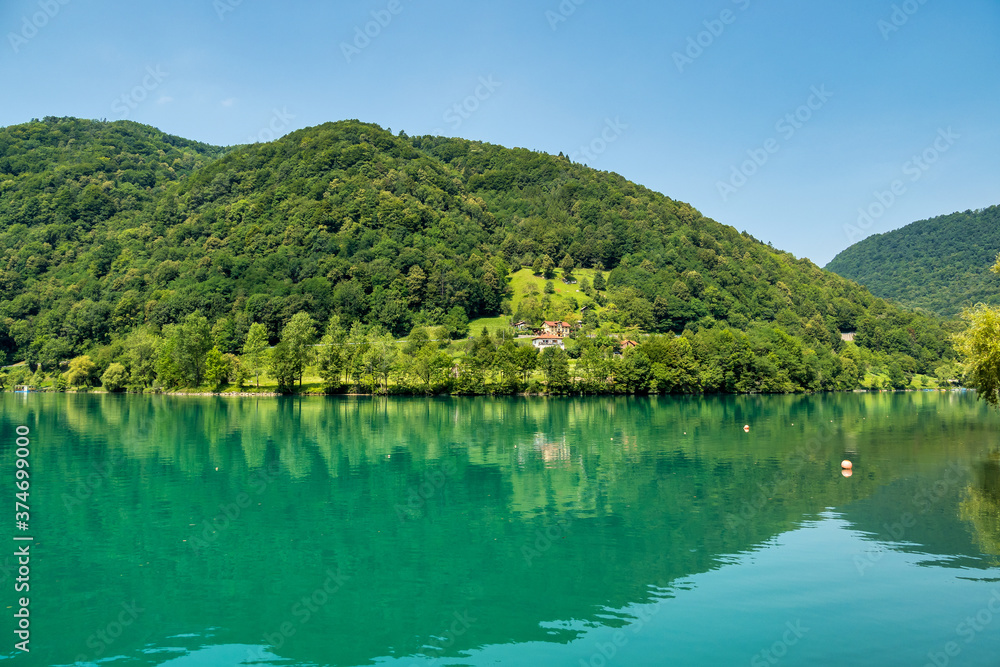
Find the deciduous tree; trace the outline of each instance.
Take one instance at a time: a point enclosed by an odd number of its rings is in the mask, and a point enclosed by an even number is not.
[[[96,376],[97,367],[87,354],[73,358],[70,362],[67,378],[68,383],[72,386],[83,386],[90,387]]]
[[[110,364],[101,377],[102,386],[109,392],[119,392],[124,389],[129,379],[129,374],[125,366],[119,362],[115,362]]]
[[[1000,401],[1000,309],[981,304],[963,312],[962,318],[968,325],[967,330],[955,336],[956,348],[962,354],[967,376],[982,398],[995,407]]]
[[[260,374],[267,365],[268,361],[268,337],[266,327],[259,323],[253,323],[249,328],[244,346],[242,359],[247,371],[255,377],[255,384],[259,389],[259,380]]]
[[[312,345],[314,341],[316,332],[315,323],[311,317],[305,312],[300,312],[293,316],[283,329],[281,335],[281,341],[285,343],[300,387],[301,388],[304,371],[312,356]]]

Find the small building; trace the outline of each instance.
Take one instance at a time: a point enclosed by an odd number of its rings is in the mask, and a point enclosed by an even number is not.
[[[529,323],[525,321],[521,320],[514,323],[513,328],[517,330],[524,330],[529,327]]]
[[[638,346],[638,342],[631,340],[627,339],[620,342],[620,348],[623,353],[626,349],[630,349]]]
[[[546,334],[562,337],[570,333],[572,328],[568,322],[562,321],[545,321],[543,327],[543,332]]]
[[[561,349],[565,349],[565,345],[561,336],[553,335],[541,335],[533,337],[532,344],[536,349],[542,350],[551,347],[558,347]]]
[[[841,339],[845,342],[854,342],[856,332],[853,331],[849,332],[841,332]]]

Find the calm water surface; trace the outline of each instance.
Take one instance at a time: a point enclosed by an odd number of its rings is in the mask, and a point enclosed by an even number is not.
[[[32,429],[31,654],[13,651],[14,556],[0,556],[0,584],[7,609],[0,658],[33,665],[567,665],[999,665],[1000,648],[1000,418],[967,394],[910,393],[805,397],[518,399],[276,399],[0,394],[0,479],[12,497],[15,426]],[[844,457],[855,462],[851,478],[840,474]],[[10,496],[8,542],[16,532]]]

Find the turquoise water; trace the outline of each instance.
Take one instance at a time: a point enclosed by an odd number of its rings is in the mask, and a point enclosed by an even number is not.
[[[1000,665],[1000,416],[963,394],[908,393],[724,398],[450,399],[233,399],[198,397],[2,394],[0,475],[9,498],[8,537],[31,535],[30,654],[14,650],[15,557],[0,557],[0,584],[8,611],[0,658],[41,665],[630,665]],[[15,428],[30,428],[30,530],[14,529]],[[840,461],[853,460],[853,476],[842,476]]]

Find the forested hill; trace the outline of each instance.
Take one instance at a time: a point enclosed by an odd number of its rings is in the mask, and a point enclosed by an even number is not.
[[[305,311],[320,325],[336,314],[344,324],[378,325],[399,338],[418,325],[437,325],[511,312],[509,275],[525,266],[595,267],[607,272],[607,292],[584,291],[568,299],[532,298],[531,319],[584,319],[588,326],[647,332],[731,331],[740,345],[730,355],[759,355],[763,366],[810,357],[812,378],[831,378],[842,371],[840,331],[854,331],[871,367],[929,374],[951,351],[940,322],[886,304],[858,285],[702,216],[696,209],[609,173],[599,172],[557,156],[458,139],[396,135],[371,124],[348,120],[300,130],[274,142],[223,149],[186,141],[134,123],[50,118],[0,130],[0,350],[8,362],[26,359],[50,367],[75,355],[97,350],[102,364],[122,355],[121,339],[139,327],[155,335],[196,311],[224,334],[214,339],[224,352],[238,352],[252,322],[264,324],[273,343],[294,314]]]
[[[1000,304],[1000,277],[989,271],[1000,252],[1000,207],[994,206],[981,210],[960,212],[912,223],[899,229],[869,237],[841,252],[825,268],[867,286],[877,296],[893,300],[908,307],[923,308],[944,316],[956,315],[963,308],[981,302],[993,305]]]

